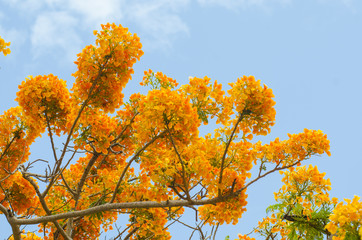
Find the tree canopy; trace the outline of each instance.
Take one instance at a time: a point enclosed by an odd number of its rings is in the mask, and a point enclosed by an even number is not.
[[[330,181],[313,166],[302,166],[303,162],[316,155],[329,154],[329,141],[323,131],[306,129],[301,133],[288,135],[289,139],[282,141],[278,138],[268,144],[253,140],[254,136],[267,135],[275,121],[274,96],[272,90],[252,76],[244,76],[229,84],[229,90],[225,91],[219,83],[207,77],[190,77],[189,83],[181,86],[173,79],[160,72],[146,71],[140,85],[149,89],[147,94],[134,93],[125,101],[123,92],[128,81],[132,79],[133,65],[143,54],[139,37],[120,25],[104,24],[101,31],[93,31],[96,38],[95,45],[86,46],[77,56],[73,88],[67,89],[65,81],[51,74],[28,77],[20,84],[16,99],[19,105],[6,111],[0,117],[0,210],[5,216],[13,231],[12,239],[98,239],[101,232],[113,229],[119,215],[128,216],[128,223],[121,227],[117,227],[118,235],[112,239],[171,239],[168,227],[172,224],[181,224],[193,230],[191,234],[198,233],[201,239],[212,239],[221,224],[236,224],[247,209],[247,189],[257,181],[275,172],[283,174],[283,186],[275,195],[276,203],[267,209],[269,215],[259,223],[254,232],[266,239],[322,239],[326,237],[336,239],[362,239],[362,203],[357,196],[352,200],[339,201],[329,197]],[[35,152],[30,158],[30,145],[43,134],[48,136],[53,159],[37,159]],[[186,208],[192,209],[198,222],[195,227],[179,220]],[[5,55],[10,53],[9,44],[0,37],[0,50]],[[20,231],[21,226],[35,225],[40,229],[37,233]],[[199,128],[203,123],[214,130],[204,136],[199,135]],[[239,234],[239,239],[253,239],[250,234],[246,235]],[[47,167],[39,173],[40,165],[45,163]],[[61,145],[56,144],[56,139],[63,141]],[[202,229],[208,227],[212,230],[207,232]]]

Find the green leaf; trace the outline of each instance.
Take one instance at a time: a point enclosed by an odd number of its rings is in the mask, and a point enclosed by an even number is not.
[[[271,212],[274,212],[275,210],[279,210],[285,207],[284,204],[273,204],[275,205],[270,205],[266,210],[266,212],[267,214]]]

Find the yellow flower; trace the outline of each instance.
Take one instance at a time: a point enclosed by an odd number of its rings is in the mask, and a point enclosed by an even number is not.
[[[11,52],[9,48],[6,47],[10,46],[10,42],[5,42],[5,40],[1,38],[1,35],[0,38],[0,53],[1,51],[4,55],[5,56]]]

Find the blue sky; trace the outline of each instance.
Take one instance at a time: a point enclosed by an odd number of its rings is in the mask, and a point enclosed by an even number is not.
[[[360,153],[362,142],[362,77],[362,2],[358,0],[258,0],[111,0],[0,0],[0,36],[11,43],[12,54],[0,58],[0,112],[16,105],[15,100],[17,87],[27,76],[52,73],[67,81],[70,87],[74,81],[71,75],[75,70],[75,55],[85,46],[94,42],[92,31],[100,28],[100,23],[113,22],[121,24],[140,36],[145,54],[136,65],[133,80],[126,89],[125,96],[141,91],[138,84],[144,70],[162,71],[182,84],[187,82],[189,76],[202,77],[206,75],[225,85],[244,75],[253,75],[274,90],[277,114],[276,123],[269,136],[261,139],[265,143],[277,137],[285,139],[288,133],[302,132],[304,128],[324,130],[331,142],[331,156],[315,157],[308,162],[317,165],[332,182],[331,196],[341,198],[351,198],[355,195],[362,196],[362,157]],[[265,208],[273,202],[273,193],[281,186],[279,173],[257,183],[248,190],[248,211],[236,226],[225,226],[219,231],[218,240],[228,235],[235,238],[237,233],[248,233],[265,214]],[[32,147],[32,158],[36,159],[46,155],[44,148],[45,141]],[[9,229],[4,218],[0,218],[0,240]],[[212,131],[203,127],[202,132]],[[173,239],[183,239],[183,235]]]

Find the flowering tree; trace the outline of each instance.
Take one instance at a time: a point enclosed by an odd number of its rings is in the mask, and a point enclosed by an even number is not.
[[[322,215],[328,220],[331,202],[326,192],[330,183],[313,167],[294,168],[314,155],[329,153],[329,141],[321,131],[306,130],[302,133],[289,135],[289,139],[284,141],[277,139],[269,144],[252,143],[253,135],[267,135],[276,118],[272,90],[251,76],[237,79],[226,93],[217,82],[213,82],[208,78],[190,78],[189,83],[179,87],[176,81],[159,72],[146,71],[141,85],[149,88],[147,96],[135,92],[124,102],[123,91],[133,72],[132,66],[143,54],[139,38],[120,25],[105,24],[100,32],[94,31],[97,43],[85,47],[76,60],[77,70],[73,75],[75,81],[71,90],[67,89],[65,82],[54,75],[30,76],[20,85],[16,100],[20,106],[6,110],[0,118],[0,210],[5,216],[13,231],[12,239],[97,239],[102,229],[106,231],[113,228],[118,216],[122,214],[129,217],[129,223],[119,230],[114,239],[171,239],[168,225],[180,223],[185,207],[193,209],[198,220],[196,227],[185,224],[204,239],[208,238],[203,228],[210,224],[214,236],[220,224],[236,224],[246,210],[247,200],[246,189],[259,180],[276,171],[285,170],[284,186],[275,196],[280,203],[270,209],[276,213],[261,223],[257,231],[274,239],[278,230],[282,236],[310,234],[299,230],[300,221],[309,232],[314,212],[323,211]],[[345,208],[359,203],[357,199],[345,205],[337,205],[326,230],[323,223],[314,235],[336,233],[342,237],[351,230],[343,223],[352,224]],[[53,159],[42,160],[29,158],[29,146],[44,132],[49,138]],[[213,134],[199,137],[198,128],[215,117],[217,125]],[[20,232],[20,226],[38,224],[39,234]],[[30,168],[46,161],[47,167],[42,173],[32,172]],[[5,55],[9,53],[8,44],[0,37],[0,49]],[[56,146],[56,138],[64,140],[62,145]],[[256,176],[251,175],[251,168],[258,169]],[[298,184],[306,185],[301,193]],[[240,235],[240,239],[246,239],[250,237]],[[340,215],[346,219],[342,224]]]

